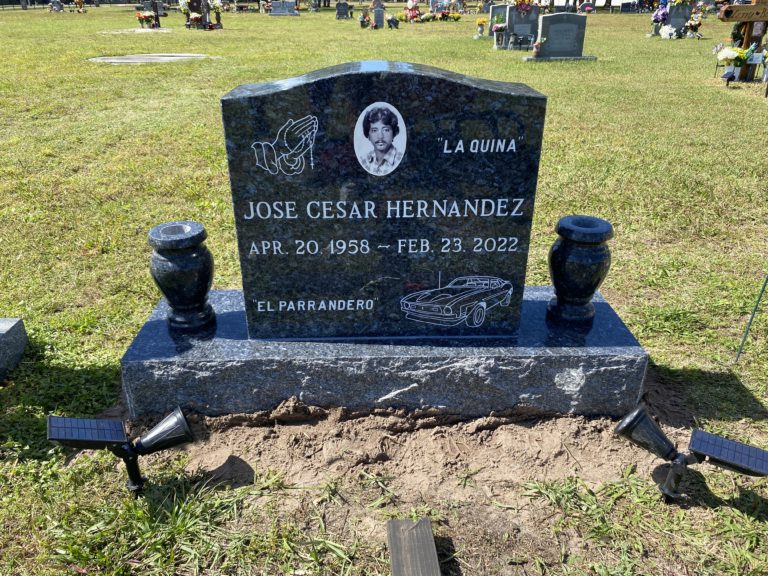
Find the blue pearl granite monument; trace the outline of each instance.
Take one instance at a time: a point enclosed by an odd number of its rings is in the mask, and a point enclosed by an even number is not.
[[[524,285],[547,98],[524,85],[476,79],[418,64],[372,61],[345,64],[290,79],[238,87],[221,98],[243,290],[213,290],[207,297],[214,319],[198,329],[180,328],[167,301],[161,301],[121,360],[123,384],[130,416],[167,412],[177,405],[209,415],[270,410],[292,396],[315,406],[342,406],[357,410],[396,407],[470,417],[510,411],[621,415],[634,406],[640,394],[648,356],[599,292],[592,300],[593,318],[571,323],[546,313],[554,289]]]

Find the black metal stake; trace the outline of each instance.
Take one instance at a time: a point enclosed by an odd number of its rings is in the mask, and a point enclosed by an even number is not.
[[[756,314],[762,297],[768,285],[768,274],[767,274],[764,282],[749,320],[746,327],[741,343],[737,352],[736,358],[733,364],[737,363],[741,354],[753,321]]]

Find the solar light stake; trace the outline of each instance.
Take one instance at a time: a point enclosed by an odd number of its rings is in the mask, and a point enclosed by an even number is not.
[[[48,415],[48,440],[68,447],[98,449],[105,448],[123,460],[128,474],[127,489],[136,496],[140,495],[146,480],[141,474],[138,462],[138,456],[149,454],[194,440],[183,412],[178,407],[146,434],[133,443],[128,440],[122,420],[109,420],[70,418]]]
[[[667,478],[658,488],[667,499],[677,499],[681,497],[678,488],[687,467],[707,460],[714,465],[743,474],[755,476],[768,476],[768,451],[724,438],[695,428],[689,443],[689,452],[686,454],[679,452],[657,424],[648,414],[644,406],[640,405],[622,419],[615,429],[615,433],[626,438],[635,444],[671,463]]]
[[[752,323],[758,310],[759,305],[768,284],[768,274],[767,274],[756,302],[751,315],[746,326],[734,363],[737,363],[739,359],[746,341]]]

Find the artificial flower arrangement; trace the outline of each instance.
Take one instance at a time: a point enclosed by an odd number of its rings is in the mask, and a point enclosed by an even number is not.
[[[533,43],[532,47],[534,56],[538,56],[539,53],[541,48],[542,44],[546,42],[546,38],[542,38]]]
[[[476,26],[483,26],[483,27],[487,25],[487,19],[485,18],[477,18],[476,21]]]
[[[668,10],[666,5],[659,5],[657,9],[653,12],[652,17],[652,23],[656,23],[665,24],[667,21],[669,15]]]
[[[365,28],[376,29],[376,25],[374,20],[367,14],[361,14],[358,19],[360,24],[361,28]]]
[[[753,43],[750,47],[746,49],[731,47],[721,48],[717,53],[717,60],[728,66],[732,65],[736,67],[743,66],[750,59],[756,48],[756,43]]]
[[[149,22],[154,21],[155,17],[154,12],[150,11],[144,11],[142,12],[136,12],[135,16],[140,23]]]
[[[415,21],[426,22],[433,21],[436,19],[436,15],[433,13],[425,13],[427,14],[422,14],[419,18],[415,19]]]
[[[457,21],[461,19],[461,14],[457,13],[453,13],[446,10],[440,12],[437,16],[439,20],[444,21]]]
[[[676,39],[680,37],[680,35],[677,29],[670,25],[665,25],[660,28],[659,33],[662,39]]]
[[[491,29],[491,31],[495,33],[498,32],[504,32],[506,29],[506,24],[494,24]]]
[[[518,12],[522,13],[526,13],[530,11],[532,7],[532,0],[516,0],[516,8]]]
[[[190,22],[193,22],[198,23],[202,21],[202,16],[200,13],[194,12],[190,12],[189,14],[189,18]]]

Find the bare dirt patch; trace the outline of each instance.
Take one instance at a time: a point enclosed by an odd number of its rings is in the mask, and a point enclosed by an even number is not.
[[[230,415],[216,418],[191,415],[190,422],[199,441],[183,449],[188,453],[187,472],[236,489],[270,473],[279,474],[286,489],[274,505],[277,514],[298,523],[321,512],[325,529],[341,542],[360,541],[379,546],[385,556],[386,520],[391,517],[431,517],[445,574],[530,574],[532,559],[550,566],[559,564],[568,553],[588,554],[588,545],[576,535],[550,530],[557,513],[526,496],[526,482],[560,480],[574,475],[591,487],[617,478],[631,465],[648,478],[660,461],[612,434],[616,421],[607,418],[557,417],[532,419],[518,416],[495,416],[465,421],[427,413],[414,415],[392,409],[356,415],[340,408],[325,410],[290,399],[268,413]],[[686,429],[665,427],[674,442],[685,442]],[[683,415],[675,414],[677,422],[687,420]]]

